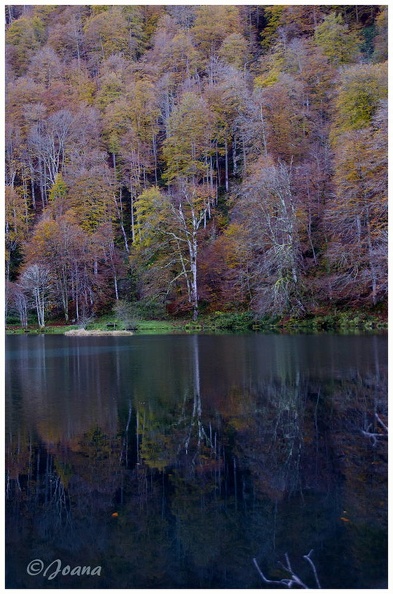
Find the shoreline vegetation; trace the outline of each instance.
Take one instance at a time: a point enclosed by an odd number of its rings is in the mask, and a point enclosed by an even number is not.
[[[248,332],[265,333],[351,333],[388,331],[388,319],[385,313],[371,314],[367,312],[352,311],[350,312],[336,312],[299,318],[290,317],[280,318],[263,318],[259,319],[250,312],[235,313],[225,312],[217,312],[213,315],[201,316],[197,323],[186,319],[139,319],[127,323],[109,315],[91,321],[83,327],[54,321],[42,328],[35,323],[29,323],[25,328],[15,323],[5,324],[5,334],[63,334],[67,336],[126,336],[146,334],[199,333],[244,333]]]

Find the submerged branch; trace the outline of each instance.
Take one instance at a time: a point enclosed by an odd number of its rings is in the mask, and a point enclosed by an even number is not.
[[[312,560],[311,557],[312,552],[313,554],[313,550],[312,548],[308,554],[309,555],[305,555],[302,557],[308,561],[312,568],[314,575],[315,580],[319,589],[321,588],[320,582],[318,576],[315,565]]]
[[[386,432],[387,435],[388,433],[388,428],[381,419],[377,413],[375,413],[375,416],[378,422],[379,422]]]
[[[377,413],[375,413],[375,417],[376,419],[382,427],[384,431],[384,433],[380,433],[372,432],[370,431],[371,425],[368,426],[366,430],[361,430],[361,432],[364,436],[368,437],[372,440],[372,444],[374,448],[378,441],[378,439],[388,439],[388,428],[384,422],[381,419]]]
[[[265,583],[270,584],[283,585],[291,589],[295,585],[296,585],[304,589],[310,589],[293,570],[291,564],[289,557],[287,553],[285,553],[286,564],[279,562],[282,568],[290,574],[291,578],[283,578],[279,580],[271,580],[266,577],[263,573],[254,557],[253,562],[261,578]],[[311,555],[313,552],[312,548],[309,553],[303,556],[304,560],[305,558],[311,566],[317,586],[320,590],[321,587],[316,568],[311,558]]]

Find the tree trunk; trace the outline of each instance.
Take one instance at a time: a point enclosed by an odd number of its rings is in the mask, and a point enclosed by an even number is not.
[[[198,298],[197,275],[197,243],[196,232],[193,233],[192,241],[189,241],[190,262],[191,262],[190,269],[191,267],[191,303],[193,307],[193,321],[197,321],[198,317]]]
[[[135,240],[135,224],[134,205],[134,199],[132,195],[131,196],[131,203],[130,207],[131,221],[131,233],[132,241],[134,244]]]
[[[368,209],[367,210],[367,221],[366,225],[367,235],[367,243],[369,264],[369,268],[371,276],[372,301],[372,305],[376,305],[377,281],[377,277],[376,268],[374,262],[373,250],[371,234],[371,227],[370,225]]]
[[[264,149],[264,153],[267,158],[268,153],[267,149],[266,130],[264,117],[263,112],[263,108],[261,104],[260,109],[260,117],[262,125],[262,137]]]
[[[226,139],[225,142],[225,188],[227,193],[229,190],[229,168],[228,149],[228,144]]]
[[[114,280],[115,298],[117,302],[119,299],[118,286],[118,282],[117,277],[115,271],[114,274]]]
[[[34,295],[35,299],[36,309],[37,314],[38,324],[40,328],[44,328],[45,326],[45,304],[44,297],[41,293],[39,288],[37,288]]]

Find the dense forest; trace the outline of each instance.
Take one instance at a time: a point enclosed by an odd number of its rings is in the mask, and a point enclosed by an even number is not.
[[[26,325],[31,315],[42,328],[49,319],[71,323],[110,312],[117,304],[128,305],[144,317],[172,316],[194,318],[216,312],[252,312],[256,318],[307,317],[321,312],[359,310],[381,315],[387,307],[387,52],[388,6],[299,6],[136,5],[36,6],[6,6],[5,234],[7,315]]]

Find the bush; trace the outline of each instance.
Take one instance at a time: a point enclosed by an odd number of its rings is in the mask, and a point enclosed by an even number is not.
[[[137,310],[137,304],[125,301],[126,300],[119,300],[114,304],[113,310],[116,316],[121,322],[125,329],[130,330],[136,330],[138,326],[138,319],[140,319],[140,316]]]
[[[216,312],[213,321],[214,327],[218,330],[241,331],[251,330],[254,323],[254,318],[253,314],[249,312],[235,313],[230,313]]]
[[[139,318],[153,320],[163,320],[168,318],[165,306],[161,301],[155,300],[141,300],[131,304],[134,308],[135,313]]]

